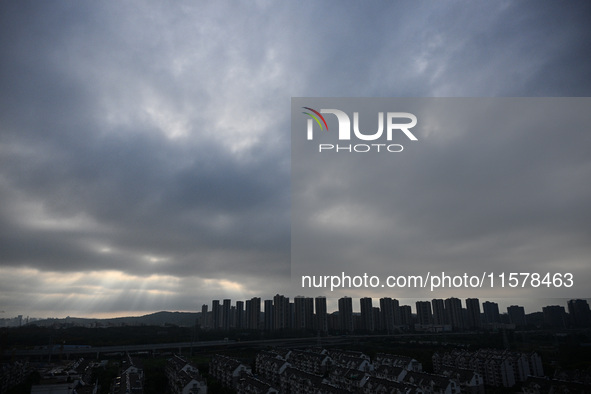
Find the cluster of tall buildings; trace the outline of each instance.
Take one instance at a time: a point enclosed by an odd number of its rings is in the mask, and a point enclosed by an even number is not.
[[[414,314],[410,305],[400,305],[399,300],[387,297],[380,298],[378,302],[369,297],[364,297],[359,300],[359,313],[353,313],[353,298],[343,297],[338,300],[338,310],[329,314],[327,310],[327,301],[325,297],[314,298],[299,296],[293,299],[277,294],[271,299],[262,301],[257,297],[245,301],[237,301],[233,306],[230,299],[213,300],[210,311],[207,304],[202,306],[200,328],[222,330],[243,329],[275,331],[280,330],[313,330],[323,332],[335,330],[346,333],[355,332],[389,332],[414,328],[438,331],[476,330],[484,328],[493,328],[500,325],[512,325],[516,327],[524,327],[528,324],[524,307],[516,305],[508,306],[507,313],[500,314],[498,303],[487,301],[482,303],[476,298],[466,298],[464,304],[459,298],[435,299],[428,301],[416,301]],[[569,300],[567,313],[564,307],[555,305],[544,307],[542,313],[544,326],[553,328],[584,327],[591,327],[591,315],[589,304],[584,300]]]
[[[208,305],[202,305],[200,327],[206,329],[219,329],[223,330],[236,329],[266,330],[270,331],[290,329],[303,330],[319,330],[324,332],[328,331],[328,318],[326,298],[322,297],[311,298],[298,296],[291,303],[290,298],[278,294],[271,300],[262,301],[258,296],[245,301],[236,301],[236,305],[231,305],[231,299],[213,300],[211,310],[208,310]]]

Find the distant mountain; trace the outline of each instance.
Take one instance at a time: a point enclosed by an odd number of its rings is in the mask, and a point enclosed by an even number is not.
[[[154,326],[158,326],[173,325],[183,327],[189,327],[195,325],[197,319],[201,313],[179,312],[172,312],[162,311],[142,316],[132,317],[125,317],[102,319],[94,319],[69,317],[61,319],[53,319],[39,320],[29,323],[39,326],[73,326],[96,327],[123,326],[141,326],[145,325]]]

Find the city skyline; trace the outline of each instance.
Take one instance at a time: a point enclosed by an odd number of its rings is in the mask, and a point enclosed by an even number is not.
[[[341,299],[350,299],[351,313],[358,315],[362,314],[361,299],[375,300],[374,309],[384,310],[384,300],[394,301],[397,307],[406,306],[410,307],[412,315],[419,319],[418,304],[429,303],[430,319],[430,324],[443,324],[438,317],[438,313],[445,313],[445,300],[450,299],[458,300],[461,309],[466,310],[467,306],[462,308],[461,303],[470,300],[476,300],[480,309],[479,316],[486,321],[490,312],[486,310],[492,304],[498,315],[510,315],[510,309],[514,307],[522,309],[524,314],[538,313],[543,312],[544,308],[551,306],[558,306],[562,308],[568,313],[571,302],[581,301],[587,305],[591,304],[591,299],[582,298],[560,299],[542,299],[539,308],[532,308],[519,302],[527,299],[498,299],[460,298],[456,297],[423,299],[398,298],[385,296],[380,298],[364,297],[356,298],[345,296],[337,299],[323,296],[310,297],[302,296],[289,297],[281,294],[277,294],[271,298],[254,297],[249,300],[229,299],[212,299],[193,310],[171,310],[166,312],[202,313],[201,315],[211,313],[215,310],[218,317],[213,325],[227,328],[229,324],[228,315],[230,309],[241,313],[244,326],[254,326],[253,321],[257,320],[256,316],[261,314],[266,317],[258,322],[261,329],[265,329],[281,327],[287,324],[286,315],[290,306],[294,308],[290,313],[295,314],[295,299],[301,299],[310,300],[312,305],[310,311],[315,316],[318,309],[329,315],[339,311]],[[0,320],[31,319],[35,320],[77,318],[92,320],[93,319],[115,319],[119,318],[145,316],[157,313],[162,311],[153,311],[148,313],[136,315],[75,316],[32,316],[20,314],[13,316],[0,316]],[[249,318],[246,309],[249,304],[254,301],[258,302],[258,312]],[[283,304],[284,316],[280,317],[275,310],[275,303]],[[441,301],[441,306],[436,306],[434,301]],[[319,299],[323,299],[323,303],[318,303]],[[270,310],[270,315],[265,314]]]
[[[290,285],[292,195],[311,196],[307,236],[320,240],[330,253],[324,261],[330,274],[337,275],[341,255],[361,267],[374,261],[385,272],[429,263],[438,272],[450,265],[481,273],[501,263],[522,272],[562,272],[571,266],[582,272],[574,280],[589,282],[591,178],[588,133],[569,121],[554,129],[521,128],[518,121],[515,130],[481,129],[469,123],[441,132],[425,121],[417,135],[422,151],[398,155],[395,163],[372,176],[351,172],[360,183],[347,182],[325,167],[309,161],[314,178],[292,194],[291,179],[290,105],[292,97],[591,97],[588,15],[591,5],[529,2],[472,4],[456,3],[277,3],[260,0],[250,4],[225,2],[166,5],[133,1],[123,3],[39,3],[3,2],[0,6],[0,309],[8,316],[129,316],[163,310],[198,311],[205,300],[243,300],[289,292],[290,296],[324,294],[334,303],[349,290],[293,289]],[[543,294],[569,299],[580,295],[563,288],[560,293],[519,288],[498,293],[540,309]],[[453,288],[436,294],[399,288],[390,295],[427,299],[452,295]],[[379,251],[374,240],[392,240],[385,260],[366,256],[364,251]],[[332,235],[349,231],[364,235],[357,243],[336,243]],[[388,212],[374,210],[373,202],[393,203]],[[367,289],[367,296],[375,300],[379,290]]]
[[[526,315],[549,311],[572,315],[574,320],[573,325],[577,321],[585,326],[591,325],[591,314],[589,306],[589,299],[569,299],[564,306],[559,301],[544,306],[539,310],[527,310],[524,306],[513,303],[505,307],[492,300],[481,300],[477,298],[460,298],[452,297],[444,299],[418,300],[407,306],[402,299],[381,296],[374,305],[372,297],[363,297],[356,299],[347,296],[339,298],[335,308],[328,308],[327,298],[323,296],[313,297],[298,296],[291,298],[277,293],[272,299],[263,299],[256,297],[245,302],[256,303],[258,326],[251,321],[243,327],[253,329],[255,325],[261,330],[280,330],[291,324],[291,329],[318,329],[316,320],[320,314],[324,317],[338,313],[340,327],[352,325],[353,321],[342,315],[360,316],[361,329],[369,331],[378,330],[377,324],[371,320],[377,309],[380,316],[382,328],[387,327],[390,314],[398,325],[402,324],[400,308],[409,307],[416,323],[423,325],[449,325],[453,328],[468,329],[480,329],[484,323],[501,323],[501,316],[506,316],[510,322],[519,326],[526,326],[524,319]],[[215,307],[222,300],[211,300],[212,308],[209,312],[207,304],[202,304],[202,314],[210,312],[211,317],[208,323],[209,328],[229,329],[228,320],[224,323],[221,319],[228,319],[229,311],[238,312],[237,305],[243,301],[236,300],[236,305],[232,307],[232,300],[224,299],[224,310]],[[248,309],[239,312],[249,315]],[[578,318],[573,314],[585,315]],[[259,318],[262,313],[265,318]],[[397,311],[392,314],[391,309]],[[264,304],[265,308],[260,307]]]

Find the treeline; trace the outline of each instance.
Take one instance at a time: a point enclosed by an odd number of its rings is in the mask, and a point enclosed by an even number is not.
[[[131,326],[100,328],[90,328],[80,327],[58,328],[38,327],[33,324],[16,328],[0,328],[0,348],[5,349],[55,346],[94,346],[139,345],[144,344],[159,343],[190,342],[194,329],[188,327],[166,326]]]

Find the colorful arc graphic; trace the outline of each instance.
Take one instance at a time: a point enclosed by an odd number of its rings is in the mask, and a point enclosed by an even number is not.
[[[325,126],[327,131],[328,131],[328,127],[326,122],[323,116],[317,111],[311,108],[307,107],[301,107],[303,108],[313,112],[313,113],[317,115],[317,116],[307,112],[303,112],[303,113],[312,117],[319,125],[322,131],[323,127],[318,118],[319,116]]]

